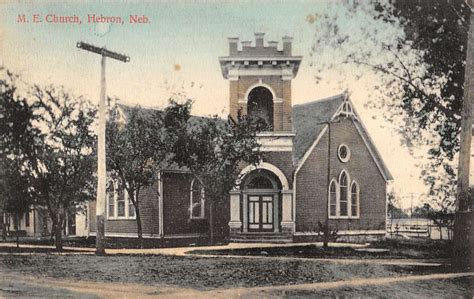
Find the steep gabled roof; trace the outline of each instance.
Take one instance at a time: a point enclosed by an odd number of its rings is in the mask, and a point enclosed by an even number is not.
[[[119,112],[124,119],[121,121],[125,121],[127,117],[130,113],[133,108],[138,107],[140,113],[145,116],[150,117],[155,113],[161,114],[162,112],[163,111],[159,108],[146,108],[139,106],[131,106],[119,103],[117,103],[118,109],[119,107]],[[191,115],[189,120],[188,127],[189,130],[198,125],[203,121],[211,119],[211,117],[199,116]],[[226,120],[224,119],[217,119],[220,125],[221,124],[225,124]]]
[[[128,117],[133,109],[138,108],[140,114],[146,117],[153,117],[156,113],[160,114],[164,112],[159,108],[146,108],[139,106],[130,106],[125,104],[117,103],[118,109],[120,116],[119,122],[126,122],[127,117]],[[187,167],[180,166],[176,163],[171,160],[172,156],[170,155],[166,160],[161,162],[160,167],[161,171],[172,171],[187,172],[189,171]],[[196,116],[191,115],[188,123],[187,124],[188,133],[203,122],[207,120],[211,119],[211,117]],[[217,119],[219,125],[224,125],[227,121],[223,119]]]
[[[295,165],[298,169],[305,160],[305,156],[313,145],[317,144],[318,135],[322,134],[327,122],[333,118],[338,113],[348,94],[343,93],[335,96],[295,106],[293,108],[293,118],[294,128],[296,132],[293,151]],[[377,149],[367,130],[363,124],[349,99],[348,100],[351,105],[354,115],[352,118],[355,126],[382,175],[387,182],[394,179],[383,161],[380,154]]]
[[[293,123],[296,134],[294,140],[293,155],[297,166],[305,154],[317,138],[326,125],[325,122],[329,121],[343,102],[346,94],[341,94],[335,96],[307,103],[293,106]]]

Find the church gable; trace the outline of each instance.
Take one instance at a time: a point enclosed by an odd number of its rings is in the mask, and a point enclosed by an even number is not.
[[[296,173],[294,186],[296,195],[296,232],[306,232],[315,230],[318,226],[318,222],[325,223],[329,213],[330,226],[342,230],[367,230],[374,231],[382,229],[385,219],[386,195],[386,180],[380,171],[365,142],[357,128],[357,121],[349,117],[339,119],[331,123],[330,145],[328,146],[329,136],[327,127],[322,130],[318,142],[308,150],[308,156],[300,165]]]
[[[393,177],[383,161],[374,143],[370,137],[367,130],[361,121],[346,94],[341,94],[332,97],[300,105],[296,105],[293,109],[293,116],[296,135],[294,141],[293,158],[297,173],[325,133],[328,134],[328,122],[332,120],[331,127],[337,122],[336,116],[340,119],[350,119],[357,130],[357,135],[363,142],[372,159],[385,181],[393,180]]]

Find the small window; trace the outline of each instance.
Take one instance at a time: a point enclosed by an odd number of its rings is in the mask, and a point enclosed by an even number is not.
[[[354,217],[359,217],[359,188],[358,184],[354,181],[352,184],[351,189],[351,216]]]
[[[28,227],[30,226],[30,217],[29,212],[28,210],[25,214],[25,226]]]
[[[114,182],[110,180],[108,185],[107,192],[108,210],[108,218],[112,218],[115,217],[115,197],[114,199],[115,193],[115,189]]]
[[[129,218],[134,218],[135,216],[135,208],[133,203],[131,199],[129,197]]]
[[[333,180],[330,185],[329,192],[329,206],[330,212],[329,210],[330,216],[336,216],[337,210],[336,195],[337,197],[336,189],[337,191],[336,182]]]
[[[201,185],[197,180],[193,180],[191,183],[190,202],[190,218],[193,219],[200,219],[204,218],[205,204],[205,196],[204,189]]]
[[[117,201],[116,199],[117,205],[117,217],[125,217],[125,197],[124,190],[123,188],[119,188],[117,191]]]
[[[338,148],[338,157],[341,162],[348,162],[350,158],[350,151],[347,145],[343,144],[341,144]]]
[[[85,219],[88,219],[88,211],[89,207],[87,204],[84,209],[84,213]],[[84,221],[84,229],[86,229],[87,231],[88,226],[88,222],[90,221]]]

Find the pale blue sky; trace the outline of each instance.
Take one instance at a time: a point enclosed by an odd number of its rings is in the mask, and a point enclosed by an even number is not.
[[[254,32],[266,32],[265,39],[280,41],[283,35],[294,36],[293,53],[304,57],[300,71],[293,83],[293,105],[333,95],[340,92],[335,83],[338,79],[336,74],[326,74],[325,79],[319,86],[314,83],[314,71],[309,65],[309,58],[315,27],[306,21],[307,14],[321,13],[325,9],[336,10],[337,6],[322,2],[300,1],[227,2],[223,3],[212,2],[144,3],[117,1],[108,2],[18,3],[0,4],[0,63],[20,74],[25,81],[44,84],[51,83],[63,85],[75,93],[84,95],[96,103],[99,95],[100,56],[77,49],[76,42],[83,41],[129,55],[131,59],[130,63],[107,60],[107,92],[109,96],[117,96],[127,103],[149,106],[161,106],[165,104],[171,91],[175,91],[184,85],[184,91],[195,99],[194,114],[226,114],[228,107],[228,83],[220,73],[218,57],[228,55],[228,37],[238,37],[242,40],[254,40]],[[411,192],[421,193],[427,191],[418,178],[419,170],[413,166],[416,162],[399,144],[398,137],[393,135],[380,118],[376,121],[370,117],[376,112],[366,110],[363,106],[372,77],[368,74],[365,81],[354,83],[352,99],[395,178],[394,188],[401,196]],[[83,24],[49,24],[17,23],[18,14],[26,14],[30,20],[33,14],[39,14],[43,19],[47,14],[66,15],[78,15],[82,20]],[[87,23],[87,14],[111,16],[121,16],[125,22],[124,26],[113,24],[107,32],[107,26]],[[129,14],[147,15],[150,24],[128,24]],[[175,65],[179,65],[180,69],[176,70]]]

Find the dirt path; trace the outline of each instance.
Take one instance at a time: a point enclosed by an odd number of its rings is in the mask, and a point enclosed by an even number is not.
[[[47,297],[56,296],[62,297],[111,298],[152,298],[156,297],[163,298],[223,298],[227,299],[244,297],[248,298],[261,297],[280,297],[289,291],[313,291],[353,287],[376,286],[406,282],[413,282],[446,279],[465,277],[474,277],[474,272],[464,273],[453,273],[381,278],[358,279],[342,281],[306,284],[244,288],[240,288],[217,290],[196,290],[164,285],[149,286],[138,284],[105,283],[62,280],[54,280],[16,274],[0,272],[0,295],[8,297],[22,296],[20,297],[41,296]],[[38,293],[38,288],[43,289],[42,293]],[[23,289],[14,289],[19,287]]]
[[[292,285],[280,286],[260,287],[241,289],[241,291],[257,295],[281,293],[281,292],[298,290],[313,291],[329,289],[334,289],[346,287],[378,286],[403,282],[414,282],[431,280],[450,279],[464,277],[474,277],[474,272],[468,272],[464,273],[445,273],[425,275],[418,275],[398,277],[380,278],[375,278],[357,279],[340,281]],[[237,289],[232,289],[231,292],[240,291]]]

